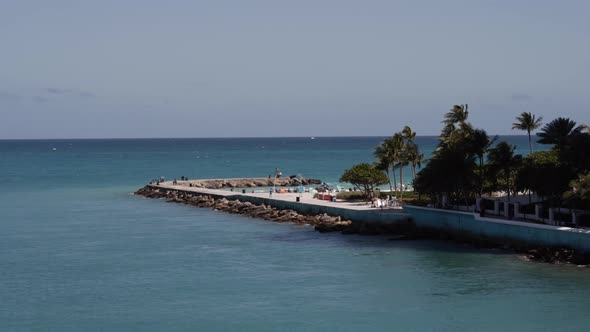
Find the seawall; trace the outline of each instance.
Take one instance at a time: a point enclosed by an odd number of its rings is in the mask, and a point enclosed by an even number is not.
[[[520,251],[537,251],[544,248],[551,248],[572,249],[585,256],[590,255],[590,230],[575,228],[536,224],[532,223],[481,217],[473,213],[426,208],[414,206],[405,206],[404,210],[411,215],[418,230],[426,232],[442,232],[452,238],[486,246],[504,246]]]
[[[313,203],[290,201],[267,198],[256,197],[245,195],[236,196],[237,199],[250,202],[256,204],[263,204],[270,205],[279,209],[291,209],[303,214],[309,215],[326,214],[333,216],[339,216],[343,219],[351,220],[354,223],[368,223],[391,224],[410,221],[410,216],[404,213],[398,212],[392,212],[376,210],[355,210],[333,206],[318,205]]]

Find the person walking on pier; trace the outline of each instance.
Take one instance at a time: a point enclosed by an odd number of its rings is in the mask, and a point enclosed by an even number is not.
[[[274,188],[269,188],[269,198],[272,197],[273,189]]]

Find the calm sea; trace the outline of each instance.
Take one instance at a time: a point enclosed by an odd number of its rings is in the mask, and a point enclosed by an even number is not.
[[[384,237],[319,234],[309,227],[273,223],[208,210],[135,197],[128,194],[153,178],[268,176],[279,166],[285,175],[300,174],[335,183],[344,169],[355,163],[372,160],[372,149],[382,138],[315,138],[90,140],[54,140],[0,141],[0,177],[3,188],[0,192],[0,331],[415,331],[586,331],[590,322],[590,272],[583,268],[532,263],[506,252],[481,250],[437,241],[391,241]],[[428,155],[436,143],[435,138],[421,137],[417,141]],[[526,137],[507,137],[524,153],[528,147]]]

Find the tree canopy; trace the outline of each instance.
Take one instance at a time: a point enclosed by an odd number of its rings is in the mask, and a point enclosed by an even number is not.
[[[536,193],[542,203],[551,206],[563,206],[564,201],[572,205],[590,206],[587,190],[590,174],[590,127],[583,125],[578,126],[575,121],[561,117],[548,122],[537,134],[539,143],[552,146],[549,151],[532,152],[531,133],[542,125],[542,117],[524,111],[516,117],[511,128],[526,131],[529,141],[529,153],[524,157],[515,153],[517,147],[505,142],[496,143],[497,137],[490,137],[485,130],[474,127],[469,121],[469,109],[467,104],[455,105],[444,114],[438,144],[429,159],[425,160],[416,143],[416,133],[408,126],[383,141],[374,151],[375,165],[359,164],[346,171],[339,180],[350,183],[366,192],[367,197],[376,186],[389,182],[390,190],[397,192],[399,183],[403,184],[403,170],[408,165],[411,169],[414,191],[428,195],[435,205],[448,204],[470,205],[474,203],[476,197],[501,191],[505,192],[509,199],[512,194],[528,192],[530,204],[532,193]],[[403,199],[403,188],[399,195]]]
[[[510,192],[514,190],[512,176],[522,162],[522,156],[514,153],[516,147],[504,141],[502,141],[493,148],[489,150],[488,158],[489,160],[489,168],[492,172],[492,174],[500,174],[503,178],[503,188],[507,195],[510,201]]]
[[[549,144],[554,145],[558,148],[565,146],[569,137],[578,134],[582,132],[583,127],[581,126],[576,127],[576,122],[567,118],[560,117],[547,124],[542,128],[541,132],[536,134],[539,138],[538,142],[542,144]]]
[[[373,191],[376,187],[387,183],[388,179],[384,172],[367,163],[362,163],[353,166],[353,167],[345,171],[340,178],[340,182],[345,182],[350,183],[357,188],[363,191],[366,198],[368,199]]]

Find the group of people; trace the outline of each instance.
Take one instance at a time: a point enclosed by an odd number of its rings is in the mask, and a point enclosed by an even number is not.
[[[188,181],[188,178],[184,176],[181,176],[181,181]],[[173,185],[177,185],[178,182],[177,179],[174,179],[173,181]]]
[[[305,190],[302,186],[301,188],[303,189],[295,188],[276,188],[270,187],[268,191],[269,193],[269,197],[272,197],[272,193],[274,192],[279,193],[300,193],[305,191]]]
[[[149,184],[154,184],[159,185],[164,182],[165,182],[165,177],[162,176],[158,179],[154,179],[149,182]],[[187,181],[189,180],[188,177],[182,176],[181,177],[181,181]],[[175,185],[178,183],[177,179],[174,179],[173,181],[173,185]]]

